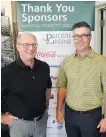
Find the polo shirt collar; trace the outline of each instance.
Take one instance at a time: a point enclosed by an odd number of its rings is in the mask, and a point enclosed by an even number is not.
[[[25,68],[29,66],[26,66],[23,62],[20,57],[16,60],[16,62],[20,67]],[[33,69],[38,67],[40,64],[39,65],[39,60],[35,58],[34,59],[35,63],[34,64]]]
[[[87,55],[84,56],[93,57],[95,53],[93,49],[91,48]],[[73,57],[77,57],[75,56],[80,57],[77,53],[76,50],[73,54]]]

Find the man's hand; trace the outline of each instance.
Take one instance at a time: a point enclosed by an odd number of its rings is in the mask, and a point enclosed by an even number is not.
[[[101,120],[98,125],[97,128],[100,128],[100,132],[102,133],[106,132],[106,120],[105,119],[101,119]]]
[[[18,119],[18,118],[14,116],[7,112],[1,116],[1,123],[8,125],[11,125],[13,119]]]
[[[62,111],[58,110],[56,112],[56,118],[59,124],[63,123],[64,117],[64,115]]]

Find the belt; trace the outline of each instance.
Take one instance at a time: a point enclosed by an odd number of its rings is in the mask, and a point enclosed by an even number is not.
[[[38,121],[43,117],[41,116],[37,116],[39,117],[31,118],[21,118],[22,120],[33,121]]]
[[[72,112],[78,114],[83,114],[90,113],[94,111],[100,110],[101,108],[101,106],[97,108],[95,108],[91,110],[84,111],[80,111],[74,110],[71,108],[66,104],[66,107]]]

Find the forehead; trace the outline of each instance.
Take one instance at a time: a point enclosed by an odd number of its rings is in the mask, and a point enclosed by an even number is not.
[[[35,39],[34,35],[28,34],[25,34],[21,35],[21,37],[19,39],[20,42],[28,42],[26,43],[32,42],[36,42],[36,37]]]
[[[85,34],[89,34],[90,32],[89,28],[83,27],[79,27],[81,28],[77,28],[73,30],[73,34],[80,34],[78,35]]]

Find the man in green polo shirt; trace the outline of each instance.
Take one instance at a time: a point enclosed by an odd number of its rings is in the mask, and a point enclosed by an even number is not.
[[[103,56],[97,53],[90,47],[91,35],[91,29],[89,25],[85,22],[79,22],[75,24],[74,24],[72,29],[73,31],[73,35],[74,43],[76,48],[76,52],[69,56],[65,58],[62,62],[60,66],[58,82],[58,89],[59,87],[57,100],[56,117],[58,122],[61,123],[63,122],[64,114],[63,116],[62,107],[65,99],[65,122],[66,132],[68,137],[99,137],[101,133],[106,132],[106,57]],[[102,101],[104,104],[104,115],[102,118]]]

